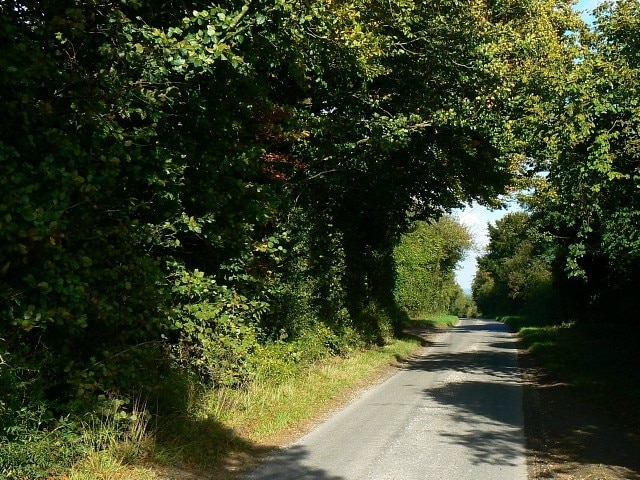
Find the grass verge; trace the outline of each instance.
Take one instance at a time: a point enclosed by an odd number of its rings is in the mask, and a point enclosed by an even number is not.
[[[144,453],[132,462],[120,460],[116,454],[120,451],[117,445],[93,453],[75,467],[69,479],[76,480],[91,478],[114,479],[123,480],[165,478],[205,479],[232,478],[241,470],[245,469],[275,446],[288,442],[308,429],[321,417],[351,398],[358,390],[369,385],[384,376],[387,368],[415,352],[420,345],[420,340],[412,338],[402,338],[381,347],[351,352],[348,357],[330,357],[292,371],[286,378],[259,378],[242,389],[224,388],[197,392],[193,382],[188,411],[163,420],[145,438]]]
[[[438,314],[430,315],[421,316],[404,320],[403,325],[404,329],[421,328],[444,328],[453,326],[458,321],[458,317],[454,315]]]
[[[312,419],[318,412],[322,412],[344,398],[345,393],[367,384],[385,367],[390,365],[414,352],[418,345],[418,341],[407,339],[396,341],[389,345],[369,350],[361,351],[347,358],[335,357],[324,360],[282,382],[256,382],[245,391],[227,390],[216,390],[209,393],[205,407],[205,412],[216,417],[248,440],[259,443],[269,443],[294,426]]]
[[[533,321],[523,316],[500,317],[499,319],[519,332],[525,347],[534,353],[548,371],[580,392],[587,398],[634,428],[640,431],[640,421],[635,414],[640,406],[640,377],[636,371],[640,362],[640,354],[636,344],[638,331],[634,333],[610,323],[590,324],[565,323],[547,326],[539,321]]]
[[[299,432],[302,426],[330,410],[359,388],[365,386],[378,376],[384,368],[413,353],[420,346],[417,339],[401,339],[382,347],[355,352],[347,357],[332,357],[303,368],[284,379],[256,380],[244,389],[217,389],[206,392],[201,395],[190,419],[175,419],[170,429],[173,435],[164,443],[166,449],[177,448],[183,460],[201,467],[211,467],[230,455],[251,452],[257,447],[278,444]]]

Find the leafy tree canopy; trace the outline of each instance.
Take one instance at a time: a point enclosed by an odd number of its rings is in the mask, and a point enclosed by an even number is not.
[[[308,331],[359,332],[367,338],[380,339],[369,314],[372,304],[390,313],[395,306],[393,248],[413,220],[432,220],[472,199],[491,204],[526,162],[523,139],[545,121],[557,77],[574,63],[567,53],[577,21],[568,2],[525,0],[422,3],[411,0],[289,2],[284,0],[164,1],[7,0],[0,4],[0,87],[4,108],[0,129],[0,367],[9,371],[21,391],[1,389],[0,405],[18,411],[25,401],[92,402],[98,394],[119,395],[148,383],[149,373],[178,366],[194,372],[206,383],[238,385],[252,377],[252,355],[266,343]],[[632,117],[603,127],[618,127],[620,142],[634,126]],[[611,181],[631,181],[617,164]],[[624,106],[611,99],[609,113]],[[585,57],[583,72],[595,62]]]

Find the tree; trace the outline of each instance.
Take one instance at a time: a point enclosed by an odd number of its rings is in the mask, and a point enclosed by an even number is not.
[[[640,279],[638,264],[640,242],[637,231],[640,196],[638,189],[638,127],[640,122],[638,68],[639,45],[638,41],[640,4],[635,0],[602,4],[594,13],[596,18],[592,31],[582,31],[576,39],[580,54],[567,79],[558,89],[554,118],[543,135],[549,146],[544,153],[546,174],[531,201],[536,216],[540,219],[541,229],[555,236],[558,246],[558,280],[565,286],[573,304],[581,307],[571,313],[583,318],[599,311],[598,307],[612,301],[618,305],[624,304]]]
[[[410,231],[404,234],[394,252],[394,256],[397,272],[395,288],[395,296],[399,306],[413,316],[429,314],[454,313],[459,310],[464,310],[466,305],[457,305],[464,296],[461,289],[455,280],[455,269],[464,256],[466,250],[472,248],[472,238],[466,227],[451,217],[447,216],[432,224],[417,222]]]
[[[311,139],[295,152],[304,157],[306,178],[313,179],[306,184],[304,198],[319,217],[334,227],[342,241],[347,271],[345,281],[353,314],[372,300],[386,306],[392,302],[392,247],[413,219],[432,220],[468,200],[492,201],[508,184],[520,159],[520,132],[541,118],[534,106],[547,91],[544,86],[550,75],[568,62],[564,55],[565,31],[576,21],[569,6],[546,2],[512,2],[505,4],[438,2],[425,9],[420,3],[404,0],[396,3],[380,2],[353,5],[352,18],[364,19],[360,27],[373,46],[364,68],[348,73],[337,68],[331,90],[310,95]]]
[[[278,0],[203,2],[152,1],[95,2],[23,0],[0,4],[0,82],[5,108],[0,127],[0,242],[7,247],[0,252],[0,353],[15,374],[47,401],[92,400],[100,394],[119,394],[144,385],[159,366],[180,365],[196,371],[206,383],[237,385],[250,377],[250,353],[283,330],[293,334],[300,330],[285,314],[291,304],[306,308],[314,320],[348,327],[371,328],[363,315],[372,304],[393,311],[393,248],[413,220],[435,220],[450,209],[474,199],[489,203],[503,192],[519,162],[520,132],[541,115],[533,110],[553,65],[563,65],[567,26],[572,22],[569,5],[528,0],[463,4],[445,0],[428,5],[410,0],[362,2],[290,2]],[[18,403],[30,396],[9,394]]]
[[[550,248],[544,238],[535,235],[530,215],[524,212],[513,212],[497,221],[495,226],[489,225],[489,242],[486,253],[478,259],[478,269],[472,284],[473,297],[480,311],[486,315],[526,313],[548,318],[557,315],[557,299],[553,287]]]

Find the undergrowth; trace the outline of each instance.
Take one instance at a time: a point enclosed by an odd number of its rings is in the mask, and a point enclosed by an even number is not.
[[[249,381],[233,386],[209,386],[189,370],[177,370],[165,378],[163,384],[148,404],[141,401],[130,403],[122,398],[101,398],[92,414],[70,415],[57,419],[43,405],[40,411],[27,403],[21,411],[24,418],[16,418],[0,437],[0,480],[35,480],[46,479],[83,480],[96,479],[143,480],[156,478],[154,465],[169,467],[177,465],[206,469],[217,468],[233,455],[239,453],[256,453],[272,440],[327,409],[347,391],[367,382],[383,367],[411,354],[419,344],[413,339],[396,340],[385,336],[382,346],[371,346],[355,332],[346,328],[339,334],[319,325],[299,338],[275,340],[256,349],[251,357],[252,371]]]
[[[605,323],[556,323],[540,320],[532,320],[525,316],[511,316],[499,318],[520,333],[525,347],[535,354],[541,361],[547,370],[579,391],[586,397],[625,422],[640,430],[640,423],[635,414],[640,406],[640,378],[637,374],[637,367],[640,363],[640,354],[635,343],[638,332]]]
[[[367,383],[381,368],[409,355],[419,346],[418,341],[413,339],[394,340],[385,346],[362,350],[353,350],[348,355],[328,357],[313,363],[286,370],[286,375],[273,375],[272,365],[245,388],[216,388],[194,393],[188,416],[178,415],[162,426],[155,459],[159,462],[180,463],[206,468],[222,464],[232,455],[240,453],[255,454],[265,450],[280,437],[287,435],[295,428],[330,408],[347,392]]]
[[[150,441],[147,412],[143,405],[137,404],[128,409],[124,408],[127,402],[119,399],[104,399],[101,403],[101,409],[92,414],[74,417],[70,415],[55,420],[51,419],[51,412],[24,407],[19,416],[0,438],[0,480],[35,480],[56,478],[70,480],[82,480],[116,478],[117,471],[137,472],[125,478],[150,479],[131,465],[142,457]]]

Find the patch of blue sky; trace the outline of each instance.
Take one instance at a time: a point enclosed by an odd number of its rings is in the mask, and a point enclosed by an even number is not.
[[[603,3],[603,0],[579,0],[574,7],[580,13],[582,18],[587,24],[591,25],[594,19],[592,13],[593,10],[601,4]]]
[[[508,213],[520,210],[518,205],[515,201],[507,203],[506,208],[500,209],[491,209],[475,203],[463,209],[457,210],[453,212],[453,216],[466,226],[474,239],[475,247],[471,250],[467,251],[465,258],[461,261],[455,273],[457,282],[467,294],[471,293],[471,287],[474,275],[477,269],[477,262],[476,257],[483,254],[489,241],[488,232],[488,223],[494,224]]]
[[[468,227],[474,239],[476,245],[475,249],[468,252],[466,257],[460,264],[456,272],[456,280],[466,293],[470,293],[473,278],[477,269],[477,264],[476,257],[483,254],[488,242],[488,230],[487,225],[490,223],[494,225],[496,221],[504,217],[507,213],[520,210],[516,202],[512,202],[507,205],[507,208],[498,210],[492,210],[475,203],[468,207],[454,212],[454,214],[462,223]],[[579,0],[574,7],[581,15],[584,21],[589,24],[593,23],[592,11],[605,0]]]

